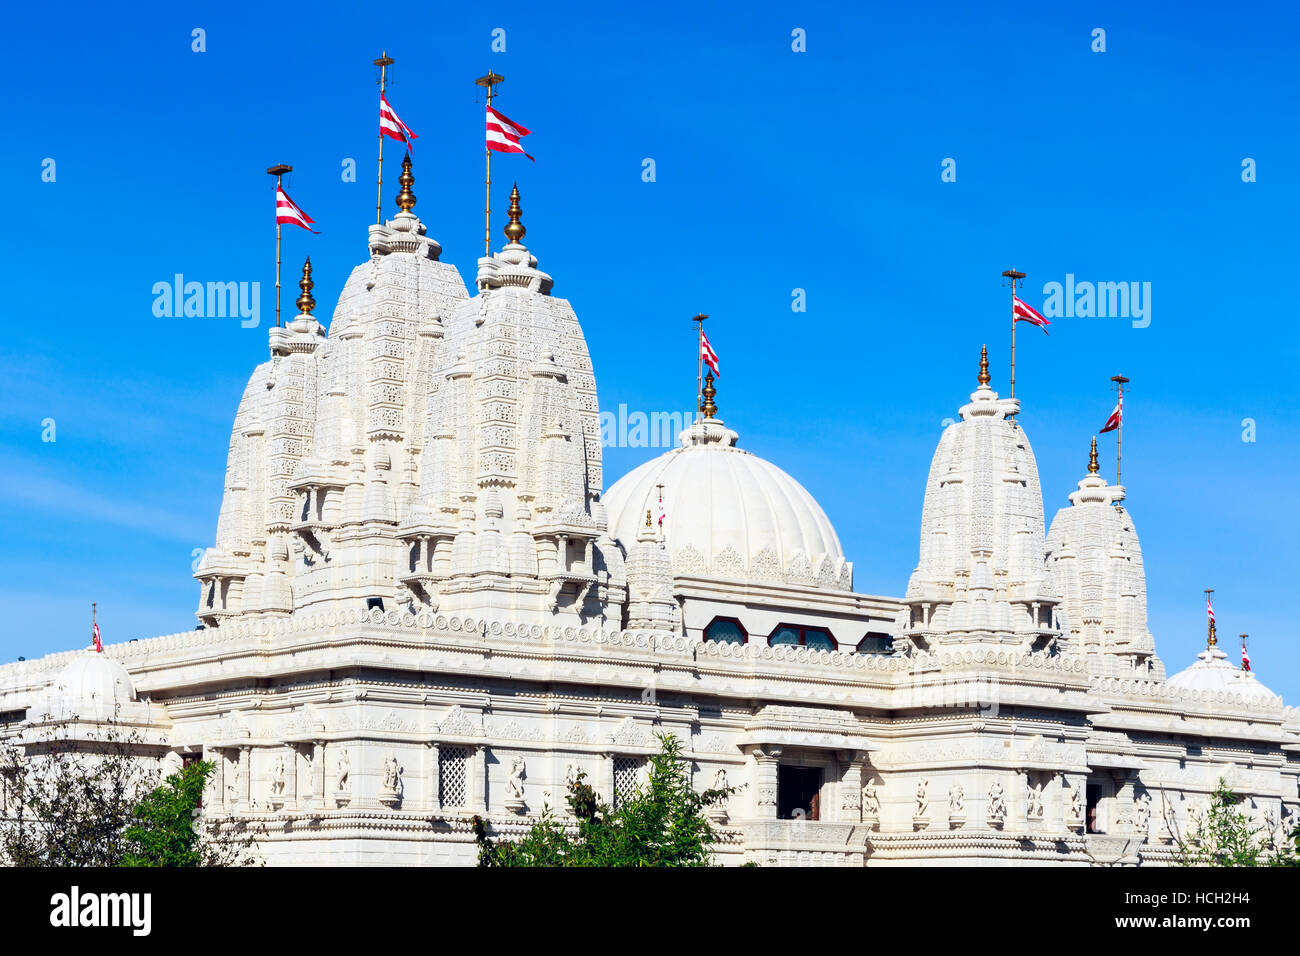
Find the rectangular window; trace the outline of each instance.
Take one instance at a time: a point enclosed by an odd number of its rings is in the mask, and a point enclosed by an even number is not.
[[[440,749],[439,776],[440,804],[444,807],[456,808],[465,806],[467,802],[467,788],[469,753],[467,748],[459,747],[450,747]]]
[[[820,820],[820,792],[823,780],[823,770],[819,768],[781,765],[778,769],[778,816],[782,819],[793,819]]]
[[[615,807],[619,806],[637,787],[638,777],[643,761],[638,757],[617,756],[613,758],[614,768],[614,791],[613,798]]]

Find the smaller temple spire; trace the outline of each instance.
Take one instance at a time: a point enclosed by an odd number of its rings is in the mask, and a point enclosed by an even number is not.
[[[979,386],[988,386],[991,380],[989,373],[989,368],[987,350],[987,346],[983,344],[981,348],[980,371],[978,379]]]
[[[1097,440],[1095,436],[1091,439],[1091,448],[1088,469],[1089,475],[1096,475],[1099,471],[1097,448]]]
[[[519,243],[527,232],[520,220],[522,209],[520,203],[520,195],[516,183],[513,187],[510,196],[510,204],[508,209],[509,221],[504,230],[504,234],[511,243]]]
[[[315,307],[316,301],[311,293],[315,283],[312,279],[312,268],[309,256],[307,257],[302,270],[302,277],[299,283],[301,293],[296,302],[300,313],[310,315]]]
[[[1207,648],[1214,648],[1217,644],[1215,617],[1212,605],[1212,599],[1213,589],[1206,589],[1207,601],[1208,633]]]
[[[398,180],[402,188],[396,198],[396,203],[402,211],[408,212],[416,206],[417,198],[411,188],[415,182],[411,171],[412,165],[409,153],[403,158],[402,167],[402,172]]]
[[[716,418],[718,408],[714,401],[717,391],[714,385],[715,378],[711,372],[705,376],[705,383],[702,390],[703,402],[701,406],[701,410],[705,417],[709,419]]]

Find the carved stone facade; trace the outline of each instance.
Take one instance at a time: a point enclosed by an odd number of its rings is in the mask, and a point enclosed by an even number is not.
[[[743,450],[715,413],[686,428],[678,448],[639,467],[604,495],[594,372],[579,322],[521,236],[478,263],[473,295],[411,210],[369,229],[369,258],[347,279],[328,332],[315,320],[308,272],[296,320],[270,334],[270,359],[256,367],[235,415],[216,536],[199,567],[201,629],[0,666],[0,736],[31,738],[58,715],[77,714],[86,731],[111,713],[143,732],[146,750],[173,758],[200,753],[218,767],[205,806],[209,816],[256,819],[266,830],[259,849],[269,864],[473,864],[473,815],[506,839],[522,833],[549,804],[565,818],[564,790],[581,774],[608,801],[637,785],[662,733],[678,736],[698,789],[736,788],[712,813],[721,862],[803,865],[1162,863],[1223,776],[1247,797],[1247,809],[1275,828],[1300,814],[1300,715],[1210,645],[1193,666],[1166,680],[1147,626],[1141,552],[1122,492],[1090,472],[1046,534],[1037,468],[1014,401],[997,397],[986,376],[939,442],[925,491],[919,560],[902,599],[853,592],[853,571],[821,506],[783,470]]]

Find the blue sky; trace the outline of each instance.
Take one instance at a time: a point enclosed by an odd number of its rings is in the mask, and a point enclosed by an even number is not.
[[[1151,631],[1172,673],[1204,646],[1203,588],[1214,587],[1221,634],[1249,632],[1256,671],[1274,689],[1300,704],[1300,662],[1291,607],[1297,573],[1296,234],[1297,14],[1286,5],[1110,4],[938,4],[839,8],[827,4],[500,6],[320,3],[231,11],[226,4],[108,6],[77,3],[12,9],[0,46],[7,84],[0,155],[4,334],[0,341],[0,661],[84,644],[94,599],[108,641],[188,630],[198,593],[189,565],[214,534],[230,426],[247,374],[265,355],[273,276],[270,164],[293,163],[288,189],[323,231],[286,237],[286,276],[310,253],[325,319],[351,266],[363,260],[374,208],[375,58],[383,48],[398,60],[390,99],[417,133],[417,211],[462,274],[471,275],[482,237],[481,109],[472,80],[490,68],[507,75],[499,108],[530,128],[535,165],[513,156],[497,162],[499,181],[519,179],[530,247],[584,322],[604,409],[686,410],[695,396],[693,314],[704,310],[725,369],[717,402],[747,448],[780,464],[816,495],[837,527],[862,591],[900,595],[916,559],[924,480],[941,427],[973,390],[980,343],[989,343],[995,388],[1006,392],[1007,296],[998,273],[1013,265],[1029,274],[1024,298],[1040,306],[1047,281],[1151,282],[1151,324],[1137,329],[1128,318],[1057,318],[1048,338],[1022,324],[1016,359],[1021,418],[1037,454],[1049,520],[1084,473],[1089,440],[1111,411],[1110,375],[1129,375],[1123,475],[1147,564]],[[261,281],[264,323],[249,330],[236,319],[154,318],[151,286],[178,273],[202,281]],[[608,450],[607,484],[654,452]],[[388,150],[385,208],[396,191],[396,150]],[[1113,443],[1103,435],[1103,474],[1113,480]],[[493,28],[506,29],[506,53],[490,52]],[[956,160],[957,182],[941,182],[943,159]],[[1257,182],[1242,182],[1243,159],[1257,161]],[[806,290],[807,312],[792,312],[792,290]],[[1091,52],[1093,29],[1106,30],[1106,52]],[[206,52],[192,52],[192,29],[206,30]],[[357,160],[357,182],[342,181],[344,159]],[[790,49],[794,29],[806,30],[806,53]],[[656,160],[656,182],[641,181],[644,158]],[[57,441],[42,442],[43,420],[53,418]],[[42,182],[44,159],[55,160],[55,182]]]

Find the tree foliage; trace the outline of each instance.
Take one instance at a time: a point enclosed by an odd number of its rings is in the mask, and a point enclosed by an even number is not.
[[[1267,826],[1255,823],[1240,807],[1243,798],[1230,789],[1225,780],[1219,779],[1208,810],[1197,818],[1186,839],[1176,838],[1175,863],[1182,866],[1252,867],[1257,866],[1300,866],[1300,825],[1283,834],[1277,841]]]
[[[162,765],[136,729],[125,730],[113,719],[70,733],[71,723],[46,726],[34,740],[10,739],[0,744],[0,865],[38,867],[192,866],[240,865],[252,862],[253,833],[240,826],[217,822],[196,828],[203,789],[213,765],[197,761],[161,782]]]
[[[714,866],[712,847],[719,839],[704,810],[723,800],[739,788],[712,789],[697,793],[690,784],[678,738],[660,733],[661,752],[651,757],[647,782],[620,799],[615,809],[602,802],[581,772],[567,790],[567,801],[575,822],[558,819],[549,806],[544,808],[539,821],[517,842],[496,841],[488,837],[486,823],[479,817],[473,818],[481,866],[541,866],[564,867],[599,866]]]
[[[136,867],[183,867],[252,865],[255,861],[251,853],[253,836],[246,830],[222,833],[220,839],[213,839],[215,824],[205,836],[203,828],[194,826],[201,818],[202,794],[215,765],[207,761],[197,761],[187,765],[145,796],[134,809],[134,820],[126,829],[124,835],[127,848],[122,865]]]

